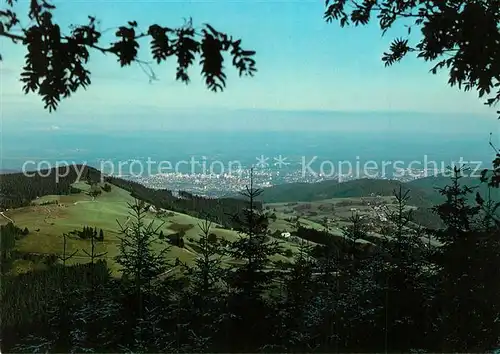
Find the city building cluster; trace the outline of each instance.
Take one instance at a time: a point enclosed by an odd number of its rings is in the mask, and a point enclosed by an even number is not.
[[[128,178],[144,185],[150,188],[159,189],[168,189],[174,191],[187,191],[196,195],[211,197],[220,197],[234,195],[243,190],[249,185],[250,179],[250,169],[243,169],[237,174],[213,174],[191,173],[168,173],[128,177],[124,176],[124,178]],[[411,180],[428,176],[428,171],[424,170],[414,169],[393,175],[378,174],[373,172],[368,175],[345,175],[329,177],[324,177],[320,175],[304,175],[300,169],[287,171],[267,169],[253,169],[254,188],[265,188],[280,184],[291,183],[316,183],[328,180],[337,180],[340,182],[344,182],[355,179],[364,178],[394,179],[406,182]]]

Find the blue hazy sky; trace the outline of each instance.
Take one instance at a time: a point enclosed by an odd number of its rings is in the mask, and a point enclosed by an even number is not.
[[[485,107],[474,91],[465,93],[447,86],[447,74],[431,75],[428,71],[432,65],[410,57],[393,67],[385,68],[380,58],[394,36],[404,35],[406,30],[401,26],[382,37],[376,23],[367,27],[341,29],[337,23],[328,24],[322,19],[324,1],[234,1],[224,0],[202,1],[82,1],[67,0],[53,2],[58,7],[54,18],[63,25],[86,22],[87,15],[96,16],[101,22],[101,30],[113,29],[129,20],[136,20],[143,30],[155,22],[169,26],[183,25],[183,18],[192,17],[194,24],[210,23],[217,29],[241,38],[243,47],[256,50],[258,71],[255,77],[239,79],[227,62],[227,88],[225,92],[215,94],[206,90],[199,73],[199,67],[191,68],[192,83],[188,86],[175,81],[175,64],[169,64],[154,68],[160,81],[151,84],[139,67],[120,68],[114,59],[93,51],[89,67],[92,73],[92,84],[87,91],[81,91],[62,103],[56,113],[43,112],[41,100],[35,95],[23,95],[18,79],[25,49],[2,38],[0,51],[4,59],[1,70],[3,131],[23,129],[48,130],[76,129],[103,130],[248,129],[252,130],[311,129],[350,131],[378,131],[405,130],[409,132],[432,133],[440,132],[445,128],[459,133],[482,132],[486,134],[497,129],[494,110]],[[141,59],[148,60],[149,43],[145,39]],[[28,1],[19,0],[18,10],[26,12]],[[20,17],[22,24],[27,25],[27,18]]]

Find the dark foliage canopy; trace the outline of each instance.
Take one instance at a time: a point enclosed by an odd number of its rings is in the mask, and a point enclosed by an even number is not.
[[[417,57],[433,64],[430,71],[434,74],[441,70],[448,70],[449,85],[468,91],[474,89],[478,91],[479,97],[487,97],[485,104],[491,106],[500,101],[500,63],[497,59],[500,53],[500,33],[498,27],[500,19],[500,0],[441,0],[437,1],[417,0],[327,0],[324,16],[327,23],[337,19],[342,27],[352,24],[356,26],[366,25],[372,20],[377,20],[383,34],[397,24],[404,24],[408,31],[401,37],[394,39],[388,51],[383,54],[382,60],[387,67],[398,62],[409,53],[414,53]],[[420,36],[412,37],[412,28],[419,28]]]
[[[226,76],[224,72],[224,52],[228,53],[232,58],[232,64],[238,71],[240,76],[252,76],[256,71],[254,56],[255,52],[242,49],[240,40],[218,31],[207,23],[198,31],[190,21],[180,28],[171,28],[152,23],[146,31],[142,32],[136,21],[130,21],[116,29],[114,42],[108,45],[102,44],[102,31],[98,29],[98,19],[89,16],[88,23],[81,25],[73,25],[66,35],[63,30],[54,20],[53,13],[56,7],[45,0],[31,0],[28,15],[31,25],[25,28],[21,27],[18,13],[14,10],[15,0],[6,0],[7,6],[0,10],[0,35],[26,47],[25,63],[21,76],[24,93],[35,93],[41,96],[46,108],[50,111],[56,110],[60,101],[70,96],[80,88],[84,89],[91,84],[90,73],[87,66],[92,50],[105,54],[115,55],[121,68],[137,62],[152,78],[156,78],[148,63],[139,59],[140,39],[150,38],[150,54],[158,65],[171,57],[175,58],[177,64],[176,79],[188,84],[190,80],[188,70],[195,62],[198,57],[205,83],[208,89],[215,92],[221,91],[225,88]]]

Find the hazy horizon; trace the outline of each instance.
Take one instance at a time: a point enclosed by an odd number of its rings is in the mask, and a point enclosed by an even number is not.
[[[446,135],[463,135],[498,133],[500,127],[495,115],[483,114],[374,111],[330,111],[312,110],[300,111],[249,109],[214,109],[206,110],[180,109],[163,112],[139,107],[125,114],[110,114],[97,111],[93,113],[75,112],[72,116],[56,115],[35,118],[31,116],[14,119],[3,119],[0,129],[1,133],[14,134],[18,132],[70,131],[94,132],[99,131],[107,133],[172,131],[296,131],[344,133],[414,133]]]
[[[348,133],[344,132],[250,131],[208,131],[135,132],[125,131],[111,135],[98,130],[90,132],[58,129],[36,133],[26,131],[2,135],[2,152],[0,158],[0,167],[6,169],[19,169],[25,161],[67,161],[71,163],[86,163],[96,166],[99,160],[126,161],[130,159],[138,159],[144,162],[148,159],[174,161],[205,158],[211,161],[217,160],[224,161],[237,160],[247,164],[255,163],[256,158],[262,155],[272,158],[280,155],[285,156],[291,161],[297,162],[303,157],[309,159],[315,156],[322,159],[355,161],[358,157],[361,161],[374,160],[400,160],[404,161],[421,160],[426,156],[430,159],[447,162],[456,161],[461,157],[469,161],[483,161],[487,166],[494,157],[494,152],[488,143],[489,134],[472,134],[468,136],[439,133],[418,135],[414,133],[396,134],[365,132]],[[494,135],[493,143],[498,144],[498,135]]]
[[[112,29],[134,18],[142,29],[155,22],[165,25],[182,25],[184,16],[192,16],[195,26],[207,23],[242,40],[242,47],[255,50],[258,71],[254,78],[239,78],[235,70],[226,61],[227,87],[223,93],[208,92],[199,75],[199,64],[190,69],[192,81],[188,86],[175,81],[175,65],[170,61],[161,66],[151,65],[160,81],[150,82],[138,64],[121,69],[114,59],[93,51],[88,67],[91,72],[92,83],[87,90],[81,90],[62,102],[56,112],[44,111],[40,96],[23,94],[19,77],[24,61],[25,47],[6,42],[0,68],[2,107],[0,122],[0,165],[6,168],[30,157],[43,159],[82,158],[82,151],[90,151],[86,159],[111,155],[126,158],[149,155],[181,156],[196,154],[253,154],[274,147],[270,153],[295,154],[311,153],[339,158],[359,156],[394,159],[433,154],[444,158],[465,155],[488,160],[494,153],[488,144],[489,134],[493,133],[493,142],[500,146],[500,132],[494,108],[485,107],[475,92],[464,92],[448,86],[446,72],[435,75],[427,73],[433,65],[411,57],[387,69],[380,58],[392,40],[392,30],[384,38],[376,25],[342,29],[336,24],[327,24],[323,20],[323,2],[265,2],[217,0],[209,3],[191,2],[152,2],[140,4],[125,1],[117,8],[112,1],[100,2],[98,17],[104,43],[112,39]],[[93,2],[55,1],[54,18],[65,30],[69,24],[85,23],[88,15],[97,15]],[[22,14],[27,13],[29,2],[19,2],[14,6]],[[148,61],[148,43],[144,40],[140,58]],[[307,147],[316,144],[318,152]],[[394,30],[406,30],[399,24]],[[265,133],[276,133],[266,138]]]
[[[433,76],[429,71],[435,63],[425,63],[412,56],[388,69],[380,59],[398,30],[406,31],[401,23],[382,37],[376,23],[360,28],[341,28],[336,24],[328,24],[323,20],[324,2],[267,2],[215,0],[208,2],[150,2],[142,3],[101,1],[97,12],[94,2],[70,1],[55,1],[54,19],[66,30],[69,24],[86,23],[88,15],[96,15],[102,30],[112,29],[134,18],[142,29],[155,22],[169,26],[183,25],[183,18],[191,16],[196,26],[207,23],[242,40],[242,47],[256,51],[257,72],[254,78],[239,78],[235,69],[226,61],[227,87],[223,93],[208,92],[199,76],[199,64],[190,69],[193,81],[188,85],[175,81],[175,66],[171,60],[161,66],[151,65],[159,81],[150,82],[138,64],[121,69],[115,59],[92,51],[88,67],[91,72],[92,83],[87,90],[81,90],[62,102],[55,113],[44,111],[40,97],[34,94],[24,95],[19,77],[24,61],[25,47],[4,40],[0,76],[2,92],[2,133],[8,133],[18,129],[48,130],[52,128],[113,131],[202,129],[207,130],[286,130],[312,130],[314,125],[307,120],[313,115],[336,115],[340,121],[323,122],[319,130],[354,130],[353,126],[362,124],[365,129],[391,130],[391,124],[402,126],[393,115],[429,115],[435,121],[433,127],[415,122],[406,126],[408,131],[428,129],[457,129],[465,133],[469,130],[492,129],[496,108],[485,107],[475,91],[463,92],[455,87],[448,87],[446,71]],[[354,125],[345,122],[361,112],[365,114],[390,114],[395,119],[369,122],[358,118]],[[148,41],[142,41],[141,59],[150,60]],[[29,1],[15,4],[21,15],[27,13]],[[112,31],[106,31],[102,39],[103,45],[113,39]],[[291,121],[283,122],[279,115],[295,116]],[[452,123],[447,117],[451,115],[464,117]],[[420,34],[416,32],[411,37],[418,40]],[[21,16],[19,20],[23,23],[28,20]]]

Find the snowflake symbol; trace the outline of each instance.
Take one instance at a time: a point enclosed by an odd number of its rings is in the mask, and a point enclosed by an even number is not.
[[[261,157],[256,157],[257,162],[256,167],[263,168],[268,167],[270,163],[266,162],[270,159],[269,158],[264,156],[264,155],[259,156]]]
[[[285,162],[287,159],[287,157],[282,157],[284,156],[280,155],[279,156],[274,158],[275,162],[275,164],[274,165],[279,167],[280,168],[281,168],[289,164],[289,162]]]

